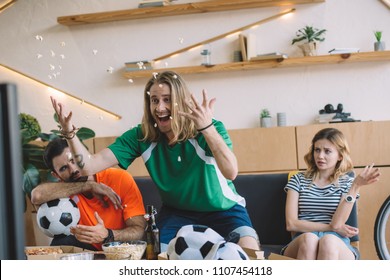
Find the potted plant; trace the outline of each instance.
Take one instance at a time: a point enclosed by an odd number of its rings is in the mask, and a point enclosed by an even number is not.
[[[304,41],[303,42],[303,44],[299,45],[299,46],[302,50],[305,56],[312,56],[316,55],[316,43],[324,41],[325,39],[326,38],[322,37],[326,31],[326,29],[318,29],[311,26],[305,26],[305,27],[298,30],[296,34],[296,36],[292,41],[292,45],[296,43]]]
[[[265,108],[261,110],[260,115],[261,127],[271,127],[272,125],[272,118],[270,113],[268,109],[266,108]]]
[[[382,37],[382,31],[374,31],[374,35],[376,39],[376,42],[374,44],[374,50],[377,51],[384,51],[385,49],[385,42],[383,42],[381,41]]]

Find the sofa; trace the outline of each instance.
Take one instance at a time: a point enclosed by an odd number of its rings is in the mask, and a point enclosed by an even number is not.
[[[289,243],[291,239],[290,233],[286,231],[285,218],[285,209],[286,195],[284,188],[288,180],[288,173],[273,173],[271,174],[239,174],[233,182],[238,193],[246,199],[246,207],[255,230],[257,231],[261,245],[261,250],[263,251],[266,258],[272,253],[279,253],[282,247]],[[159,209],[162,203],[157,189],[152,180],[148,177],[134,177],[135,180],[142,194],[145,206],[150,204]],[[357,226],[357,214],[356,203],[347,223],[353,226]],[[358,245],[358,235],[350,239]]]

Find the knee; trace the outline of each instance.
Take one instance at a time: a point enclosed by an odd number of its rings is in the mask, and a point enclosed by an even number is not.
[[[312,233],[305,233],[298,237],[300,238],[299,243],[299,248],[297,254],[297,258],[300,259],[309,259],[313,260],[316,259],[318,248],[318,236]]]
[[[256,250],[260,250],[260,246],[259,241],[255,238],[251,236],[243,236],[245,237],[241,237],[238,242],[238,245],[244,248],[246,248]]]
[[[335,237],[337,236],[330,234],[328,234],[324,236],[319,240],[319,251],[323,253],[330,254],[335,253],[337,248],[338,241],[338,237]]]
[[[319,239],[318,238],[315,234],[311,233],[305,233],[301,235],[301,245],[309,249],[315,249],[318,247],[318,243]]]

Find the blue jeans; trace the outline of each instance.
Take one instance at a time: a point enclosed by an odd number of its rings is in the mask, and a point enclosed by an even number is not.
[[[236,232],[240,234],[240,237],[247,236],[251,236],[258,240],[257,234],[253,227],[246,208],[239,205],[236,205],[229,209],[224,211],[201,212],[182,210],[163,205],[160,211],[157,215],[157,226],[160,231],[161,250],[164,251],[169,241],[173,239],[180,228],[183,226],[191,224],[198,224],[207,226],[218,232],[221,236],[225,238],[232,232]]]

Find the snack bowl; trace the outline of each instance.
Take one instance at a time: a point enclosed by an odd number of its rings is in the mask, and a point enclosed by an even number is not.
[[[102,247],[104,252],[110,253],[110,257],[114,257],[111,259],[116,259],[117,255],[118,256],[120,260],[124,253],[125,254],[130,255],[128,259],[135,260],[140,260],[145,252],[147,243],[145,241],[141,240],[136,240],[132,241],[116,241],[103,244]]]
[[[102,251],[97,251],[95,252],[86,252],[70,254],[66,254],[60,257],[60,260],[129,260],[131,256],[127,253],[110,253]]]

